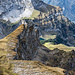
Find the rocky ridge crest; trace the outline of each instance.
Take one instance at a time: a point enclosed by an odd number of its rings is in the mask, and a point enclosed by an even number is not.
[[[55,74],[56,75],[64,75],[63,71],[65,71],[64,69],[58,68],[56,66],[56,70],[55,68],[46,66],[40,63],[42,60],[40,59],[43,58],[45,55],[44,54],[45,53],[48,54],[48,52],[47,51],[50,51],[50,50],[43,46],[39,43],[38,30],[34,28],[34,26],[32,22],[28,23],[28,25],[23,25],[25,24],[20,25],[17,29],[3,39],[0,40],[0,53],[1,51],[0,58],[0,74],[6,75],[5,74],[11,75],[9,74],[15,75],[13,74],[18,75],[16,74],[21,75],[31,75],[29,74],[33,75],[38,74],[43,75],[41,74],[51,75]],[[41,53],[41,50],[42,52],[42,54],[40,54],[37,52],[40,52]],[[29,61],[31,60],[36,60],[34,61]],[[47,50],[46,52],[45,50]],[[41,57],[39,56],[41,55]],[[40,62],[38,62],[39,60]],[[34,39],[31,39],[32,38]],[[44,52],[44,53],[43,52],[44,50]],[[3,66],[4,65],[6,66]]]

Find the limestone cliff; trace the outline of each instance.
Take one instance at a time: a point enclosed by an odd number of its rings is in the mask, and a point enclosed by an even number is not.
[[[38,28],[37,30],[34,26],[34,22],[30,21],[28,21],[26,25],[23,24],[21,25],[14,31],[3,39],[0,40],[0,63],[1,61],[0,65],[1,69],[0,68],[1,74],[7,74],[11,75],[9,74],[13,73],[11,74],[16,73],[20,75],[24,75],[22,74],[26,75],[26,74],[28,75],[33,74],[33,75],[37,74],[41,74],[42,75],[42,74],[51,75],[55,74],[56,75],[73,74],[75,73],[74,69],[75,71],[75,51],[66,52],[61,50],[55,49],[52,51],[47,48],[44,46],[40,44],[39,39],[39,33]],[[27,60],[31,60],[32,61],[27,61]],[[45,66],[46,64],[48,66]],[[48,67],[51,66],[53,67]],[[59,68],[56,67],[61,67]],[[65,68],[63,69],[62,69],[61,68]],[[42,62],[43,64],[41,64]],[[44,63],[45,65],[43,65]],[[65,71],[64,69],[66,69]],[[23,61],[24,60],[26,61]]]
[[[22,25],[13,32],[6,37],[6,39],[8,39],[9,40],[7,46],[9,49],[14,49],[14,51],[18,52],[17,53],[16,57],[13,59],[25,59],[23,60],[28,59],[32,59],[36,53],[38,45],[39,45],[39,33],[37,29],[34,29],[34,25],[30,22],[31,23],[27,22],[30,24],[26,25]],[[22,29],[19,29],[20,28]],[[21,31],[21,32],[20,33],[20,31]],[[15,49],[14,48],[15,46]]]
[[[0,20],[0,39],[4,38],[6,36],[15,30],[20,24],[16,25],[18,24],[15,25],[15,23],[13,26],[9,24],[11,23],[8,21],[6,22],[5,20],[1,19]]]
[[[14,23],[25,17],[28,18],[31,16],[34,10],[35,9],[46,12],[51,9],[53,8],[56,9],[56,7],[48,5],[42,2],[42,0],[37,0],[39,1],[35,0],[1,0],[0,3],[0,8],[1,6],[0,11],[0,18],[4,20],[9,21],[13,23]],[[47,7],[48,7],[48,8],[47,9]],[[13,12],[13,13],[12,14],[12,12]]]
[[[46,12],[44,13],[48,12],[50,10],[54,9],[61,10],[61,8],[49,5],[46,4],[39,0],[38,1],[36,0],[8,0],[10,1],[6,0],[1,0],[0,3],[0,8],[1,6],[0,11],[0,39],[4,38],[6,36],[16,29],[20,24],[21,26],[22,22],[20,20],[24,18],[24,19],[28,18],[26,19],[30,18],[28,19],[34,19],[35,16],[36,18],[39,14],[40,13],[38,12],[41,11]],[[37,11],[35,10],[40,10],[39,11]]]

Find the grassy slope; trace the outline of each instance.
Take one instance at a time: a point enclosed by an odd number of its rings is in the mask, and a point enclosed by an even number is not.
[[[45,46],[51,50],[54,50],[52,49],[57,48],[61,50],[68,51],[75,50],[75,47],[69,47],[65,45],[61,44],[55,45],[50,44],[50,42],[47,42],[43,45]]]
[[[23,30],[23,26],[25,25],[20,25],[22,26],[18,26],[20,27],[16,29],[17,30],[13,32],[7,36],[5,38],[0,40],[0,75],[17,75],[14,73],[12,73],[12,66],[13,68],[12,64],[11,64],[9,59],[5,57],[9,56],[7,54],[11,55],[12,57],[17,54],[15,53],[17,52],[12,51],[12,48],[13,50],[16,46],[18,40],[16,39],[18,35],[20,35]],[[12,42],[15,43],[15,46],[12,45],[10,46],[7,45],[9,44],[12,39]],[[14,40],[14,38],[15,38],[15,39]]]
[[[40,13],[40,11],[35,9],[34,10],[31,16],[27,18],[28,17],[22,18],[20,19],[32,19],[33,20],[35,18],[40,18],[38,17]],[[50,11],[54,8],[55,10],[55,7],[58,11],[58,9],[61,10],[61,8],[57,6],[49,5],[47,5],[48,10]],[[18,22],[13,23],[9,23],[9,25],[10,26],[12,26],[18,24],[20,20],[16,21]],[[42,12],[42,18],[46,17],[44,16],[45,12]],[[4,21],[4,23],[8,23],[7,21]]]
[[[34,9],[33,13],[32,14],[29,18],[26,17],[22,19],[32,19],[37,18],[40,13],[40,11]]]
[[[12,72],[12,70],[13,66],[10,62],[8,58],[6,58],[7,53],[9,53],[7,50],[7,40],[6,39],[2,39],[1,41],[0,39],[0,75],[18,75]]]
[[[35,75],[36,73],[41,72],[43,74],[37,74],[40,75],[64,75],[63,71],[65,70],[57,67],[52,67],[46,66],[37,61],[26,61],[18,60],[18,63],[17,60],[16,60],[12,62],[15,66],[16,67],[18,64],[19,67],[20,68],[24,67],[23,68],[23,70],[19,72],[19,74],[23,73],[24,68],[26,70],[25,74],[29,73],[28,74],[30,75],[31,74]],[[20,66],[19,66],[20,64],[24,66]],[[44,73],[47,72],[47,74]],[[29,67],[28,68],[28,66],[29,66]],[[15,65],[15,64],[16,64],[16,65]]]
[[[28,18],[30,19],[34,19],[34,17],[37,18],[40,13],[40,11],[34,9],[33,13],[32,13],[31,17]]]
[[[75,50],[75,47],[70,47],[63,44],[58,44],[54,45],[54,41],[50,42],[50,39],[53,40],[56,38],[56,35],[45,35],[42,37],[41,35],[40,37],[46,40],[39,41],[42,43],[42,44],[51,50],[54,50],[52,49],[57,48],[61,50],[68,51]]]
[[[24,61],[20,60],[22,61],[16,60],[9,60],[7,57],[11,55],[11,59],[15,54],[16,56],[16,52],[13,51],[14,47],[15,49],[18,42],[17,36],[20,35],[24,28],[24,25],[19,26],[15,31],[14,31],[3,39],[0,40],[0,75],[2,74],[3,75],[18,75],[14,73],[12,73],[12,70],[15,64],[17,65],[18,62],[21,63],[25,62],[23,63],[26,64],[31,63],[30,66],[32,66],[33,68],[30,67],[29,69],[27,68],[25,67],[27,66],[22,66],[24,67],[20,66],[22,67],[20,68],[29,70],[28,72],[30,71],[37,72],[38,71],[43,73],[43,75],[45,71],[46,72],[53,74],[60,75],[64,75],[63,71],[65,71],[63,69],[59,68],[55,67],[57,68],[51,67],[49,67],[42,64],[38,62],[32,61]],[[15,62],[17,63],[14,63]]]
[[[23,30],[23,26],[24,27],[22,24],[21,26],[18,27],[20,28],[18,28],[13,32],[3,39],[0,40],[0,74],[5,75],[16,75],[12,73],[12,64],[10,63],[11,61],[8,59],[6,57],[8,53],[14,55],[15,55],[15,52],[11,50],[15,48],[18,41],[17,36],[20,35]],[[29,69],[29,70],[34,71],[36,71],[36,69],[40,71],[41,72],[47,72],[45,71],[53,73],[57,75],[64,75],[63,71],[65,70],[55,67],[49,67],[42,64],[38,62],[32,61],[26,61],[12,60],[12,62],[16,62],[15,64],[17,64],[17,62],[20,62],[20,63],[23,62],[26,64],[31,63],[30,65],[32,65],[34,69],[34,70],[30,68]],[[65,48],[63,49],[65,50],[70,50],[68,51],[72,50],[72,47],[70,48],[66,46],[62,45],[51,45],[48,43],[43,44],[50,49],[52,50],[53,48],[58,47],[61,49]],[[34,16],[36,19],[36,16],[37,18],[40,13],[39,11],[35,10],[34,9],[33,13],[30,18],[27,19],[34,19]],[[15,45],[8,46],[8,44],[11,42],[15,43]],[[26,69],[26,67],[22,67],[25,69]],[[24,19],[26,19],[25,17]]]
[[[51,39],[55,39],[56,37],[56,35],[46,35],[42,36],[39,36],[42,38],[46,40]]]
[[[40,13],[40,11],[34,9],[34,10],[32,14],[29,18],[26,17],[20,19],[30,19],[34,20],[32,19],[37,18]],[[18,20],[18,21],[14,23],[10,23],[9,26],[12,26],[18,24],[20,20]]]

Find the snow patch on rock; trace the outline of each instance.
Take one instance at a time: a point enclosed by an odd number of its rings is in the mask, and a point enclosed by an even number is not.
[[[8,21],[8,20],[13,23],[14,23],[22,18],[26,17],[30,17],[32,15],[34,8],[32,4],[31,0],[1,0],[0,3],[0,18],[5,20]]]
[[[10,20],[10,22],[14,23],[15,22],[21,19],[22,18],[26,17],[30,17],[32,14],[34,10],[35,9],[32,9],[28,10],[30,9],[20,10],[15,9],[11,10],[11,11],[4,15],[3,16],[2,18],[7,21]]]

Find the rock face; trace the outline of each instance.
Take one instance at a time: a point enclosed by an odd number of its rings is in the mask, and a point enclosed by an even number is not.
[[[55,49],[52,51],[48,49],[44,46],[40,44],[39,39],[39,34],[38,30],[34,28],[34,25],[32,21],[28,21],[27,24],[28,25],[21,24],[23,25],[21,25],[14,31],[3,39],[0,40],[0,62],[1,60],[0,64],[2,69],[0,69],[0,74],[7,73],[7,75],[9,71],[9,75],[15,73],[19,74],[20,75],[28,75],[33,74],[31,75],[39,74],[44,75],[42,74],[50,75],[54,75],[52,74],[58,75],[73,74],[75,73],[74,69],[75,71],[75,51],[67,52],[61,50]],[[31,60],[32,61],[27,61],[27,60]],[[12,69],[12,65],[13,63],[13,67]],[[58,67],[62,67],[60,68],[56,68]],[[53,67],[50,67],[48,66],[52,66]],[[61,69],[61,68],[65,68],[63,69]],[[38,62],[35,61],[40,61]],[[67,70],[63,70],[65,69],[66,69]],[[42,62],[43,64],[41,64]],[[45,65],[43,65],[44,63]],[[47,66],[45,66],[46,64]],[[7,67],[8,65],[8,69]],[[3,66],[4,65],[6,66]],[[13,70],[13,73],[12,72]]]
[[[22,24],[22,21],[21,24],[20,23],[20,21],[18,24],[14,24],[13,26],[9,24],[11,24],[8,20],[7,22],[4,20],[0,19],[0,39],[4,38],[6,36],[12,32],[20,25]]]
[[[39,15],[37,15],[37,11],[36,13],[35,11],[36,15],[35,13],[36,16],[33,17],[33,15],[30,17],[29,18],[33,20],[29,20],[28,18],[25,18],[27,23],[25,23],[25,20],[21,22],[21,21],[16,25],[10,27],[7,22],[10,22],[8,21],[4,24],[2,24],[4,22],[1,22],[1,25],[0,31],[2,32],[1,35],[4,35],[4,33],[2,33],[7,31],[5,29],[9,28],[10,29],[9,31],[11,32],[7,33],[6,36],[8,33],[9,35],[5,37],[6,38],[0,40],[0,62],[1,60],[0,64],[1,68],[0,71],[2,75],[5,74],[13,75],[12,74],[15,73],[16,73],[20,75],[34,75],[36,74],[45,75],[43,74],[48,75],[64,75],[64,72],[62,71],[66,71],[66,75],[68,75],[70,71],[73,72],[69,74],[74,74],[75,64],[75,51],[71,52],[68,52],[72,55],[70,57],[69,54],[67,52],[56,49],[52,51],[47,48],[44,46],[40,44],[39,39],[39,33],[38,29],[40,30],[40,34],[43,35],[45,35],[44,32],[47,34],[53,34],[51,35],[56,34],[57,36],[58,37],[62,38],[63,42],[64,42],[65,39],[68,39],[68,40],[66,40],[68,45],[75,45],[75,43],[73,39],[75,39],[74,36],[74,28],[75,28],[74,24],[67,19],[67,18],[62,15],[62,9],[59,7],[57,7],[45,4],[45,3],[40,0],[39,1],[35,0],[34,2],[34,0],[27,2],[29,0],[25,0],[27,3],[31,3],[31,1],[34,8],[34,10],[40,11]],[[13,6],[15,6],[17,10],[18,7],[15,5],[20,5],[19,4],[20,1],[15,1],[15,3],[12,2],[12,0],[8,2],[10,3],[8,4],[16,4]],[[4,11],[5,13],[0,14],[2,15],[1,18],[5,15],[6,12]],[[24,60],[35,60],[33,61],[22,61]],[[57,38],[55,39],[59,42],[58,38]],[[69,36],[71,40],[70,41],[68,38]],[[59,65],[61,68],[57,68]],[[62,68],[64,68],[67,70],[61,69]],[[13,73],[11,73],[9,72],[13,71]],[[13,63],[13,68],[11,68],[12,66]],[[39,61],[39,62],[35,62],[35,61]],[[54,67],[50,67],[49,67],[50,66],[52,66]],[[5,2],[4,0],[3,4]],[[31,4],[29,4],[30,7]],[[11,34],[10,34],[9,33],[12,32]],[[65,65],[65,66],[62,65],[66,64]],[[48,66],[44,66],[47,65],[49,65]],[[15,9],[14,7],[12,8]],[[10,20],[11,22],[11,17]],[[67,66],[66,68],[64,67]],[[1,7],[3,7],[2,5]],[[10,11],[12,11],[11,9]],[[66,32],[66,36],[65,34]],[[67,56],[67,60],[66,58]],[[51,57],[51,61],[50,60]],[[41,63],[39,63],[40,61]],[[51,64],[49,63],[51,62]],[[43,64],[41,64],[42,62]],[[44,63],[45,65],[43,65]],[[28,8],[29,10],[29,7]],[[15,29],[17,30],[14,30]],[[71,29],[73,30],[70,30]],[[52,33],[51,32],[52,30]],[[54,61],[55,60],[57,61]],[[68,61],[65,61],[66,60]],[[58,64],[59,63],[61,64]]]
[[[40,47],[38,50],[37,54],[33,60],[35,60],[39,61],[48,66],[57,67],[59,67],[67,70],[65,73],[65,75],[70,74],[70,75],[75,74],[75,63],[74,65],[75,61],[75,51],[74,50],[69,52],[68,52],[61,50],[57,49],[57,48],[53,50],[52,51],[47,49],[43,47]]]
[[[74,73],[75,75],[74,69],[75,71],[75,63],[74,65],[75,61],[75,51],[74,50],[70,52],[66,52],[62,50],[56,49],[52,50],[54,51],[49,52],[49,56],[47,61],[45,63],[46,65],[54,67],[58,66],[63,68],[67,70],[68,72],[68,74],[72,75]]]
[[[1,52],[0,57],[0,74],[4,75],[5,74],[11,75],[10,74],[14,75],[15,72],[15,75],[28,75],[32,74],[33,75],[37,74],[44,75],[42,74],[50,75],[54,75],[52,74],[59,75],[64,75],[64,72],[62,72],[66,70],[63,69],[55,67],[57,68],[55,68],[46,66],[40,63],[41,61],[43,63],[46,59],[45,60],[45,55],[48,55],[48,52],[50,52],[50,50],[43,46],[39,43],[39,35],[38,30],[34,28],[34,24],[30,21],[28,21],[27,25],[21,24],[23,25],[21,25],[14,31],[3,39],[0,40],[0,54]],[[34,61],[26,61],[28,60],[36,60]],[[38,62],[39,60],[40,62]],[[60,69],[60,71],[58,70]]]
[[[34,10],[35,9],[40,10],[41,12],[41,10],[45,12],[46,12],[51,9],[53,8],[56,9],[54,6],[48,6],[48,5],[44,3],[40,0],[36,1],[38,0],[8,0],[10,1],[6,0],[1,0],[0,3],[0,8],[1,6],[0,11],[0,18],[4,20],[9,21],[13,23],[17,22],[18,21],[23,18],[27,17],[27,18],[31,16]],[[39,2],[40,2],[40,3],[39,4]],[[47,7],[48,7],[48,8],[47,9]],[[50,7],[50,8],[49,9],[49,7]],[[44,11],[44,9],[45,9],[45,10]],[[12,14],[12,12],[13,12],[13,13]]]
[[[34,9],[33,8],[33,4],[32,6],[31,0],[1,0],[0,3],[0,8],[1,6],[0,11],[0,18],[5,20],[8,21],[8,20],[13,23],[21,19],[22,18],[26,17],[30,17],[30,16],[32,13]],[[13,12],[13,13],[12,14],[12,12]]]
[[[75,0],[65,0],[67,1],[63,0],[59,1],[60,0],[41,0],[48,4],[52,5],[59,6],[63,9],[63,14],[67,17],[72,21],[75,21],[75,12],[74,14],[75,10],[74,11],[75,7]]]
[[[34,29],[34,24],[30,22],[28,22],[28,25],[25,25],[25,28],[22,33],[18,36],[18,40],[19,40],[17,45],[14,51],[18,52],[17,53],[16,57],[13,59],[18,59],[29,60],[33,59],[34,56],[37,52],[37,48],[39,45],[39,31],[36,29]]]
[[[75,31],[74,33],[75,28],[75,24],[70,21],[69,19],[64,16],[63,17],[62,11],[59,11],[53,10],[49,12],[44,14],[44,17],[42,11],[39,16],[39,17],[34,19],[35,26],[38,27],[39,31],[40,29],[40,35],[44,36],[45,35],[56,35],[56,39],[57,43],[61,43],[71,46],[75,46],[75,41],[74,43],[75,39]]]
[[[8,35],[8,36],[6,37],[10,41],[8,42],[7,46],[9,49],[10,50],[15,47],[14,51],[17,52],[17,55],[14,57],[14,59],[23,59],[23,60],[26,60],[27,59],[27,60],[30,60],[33,59],[34,55],[36,54],[38,45],[39,46],[39,31],[37,29],[34,28],[34,24],[32,22],[28,21],[28,24],[27,25],[22,25],[18,28],[12,33]],[[11,56],[8,56],[11,59],[12,59]],[[22,27],[22,29],[19,29],[19,28]],[[21,30],[19,31],[19,30]],[[20,32],[20,31],[22,31]],[[16,38],[14,39],[14,38]],[[13,34],[14,34],[14,35]],[[19,34],[19,35],[18,34]],[[17,36],[18,35],[18,36]],[[10,37],[9,37],[10,36]],[[16,47],[15,46],[16,46]]]
[[[24,9],[25,7],[25,12],[26,12],[29,13],[28,15],[31,15],[31,16],[24,18],[25,19],[32,19],[35,24],[35,27],[39,29],[40,33],[41,36],[42,34],[42,36],[46,34],[51,35],[56,35],[56,39],[54,39],[58,42],[56,43],[61,43],[71,46],[75,46],[75,24],[70,21],[69,19],[64,16],[63,17],[62,10],[60,7],[56,6],[48,5],[43,2],[44,1],[38,0],[39,1],[35,0],[29,0],[29,3],[27,0],[23,2],[24,1],[14,1],[15,3],[14,2],[13,4],[13,0],[10,1],[6,3],[9,7],[8,3],[10,3],[12,5],[12,9],[9,11],[8,12],[9,14],[12,10],[16,9],[15,10],[15,12],[14,12],[15,14],[11,14],[13,16],[15,15],[17,10],[18,8],[18,11],[23,10],[23,7]],[[5,29],[3,26],[4,24],[2,26],[1,24],[0,32],[1,30],[0,38],[2,38],[10,33],[15,30],[18,26],[22,24],[22,22],[20,21],[16,24],[14,25],[11,24],[10,26],[9,21],[8,21],[5,23],[6,25],[6,29],[8,28],[10,29],[6,30]],[[8,14],[7,14],[5,15],[6,11],[5,13],[2,13],[1,18],[2,19],[4,18],[2,18],[3,16],[4,15],[6,16],[4,17],[6,17],[9,18],[10,21],[13,20],[14,22],[14,20],[16,21],[19,15],[20,16],[21,14],[21,13],[16,15],[17,16],[16,18],[14,17],[12,17],[12,19],[10,18],[9,17],[10,17],[10,13],[9,16],[7,16]],[[2,8],[4,4],[3,4],[4,2],[2,1],[3,3],[2,2],[1,6]],[[31,10],[29,11],[33,13],[32,14],[27,11],[26,10]],[[22,15],[26,14],[24,15],[27,15],[26,13],[24,13],[24,10],[23,12],[24,14]],[[18,7],[19,7],[21,8],[19,10]],[[29,4],[24,4],[27,3]],[[26,7],[23,6],[25,5]],[[20,20],[21,18],[19,18],[19,19]],[[22,16],[24,17],[26,16]],[[2,21],[1,23],[3,23]]]
[[[0,32],[1,30],[0,35],[0,39],[4,37],[13,31],[20,25],[23,23],[19,20],[23,18],[27,18],[31,17],[32,13],[33,13],[34,9],[41,10],[39,2],[42,4],[43,5],[41,5],[43,9],[44,7],[47,11],[53,8],[56,9],[56,7],[52,6],[48,6],[49,7],[51,8],[49,9],[48,10],[46,3],[45,5],[42,1],[38,0],[39,1],[33,0],[8,0],[10,1],[6,0],[1,0],[0,3],[0,8],[1,6],[0,11]],[[44,12],[46,12],[45,10]],[[39,8],[36,8],[37,7]]]

